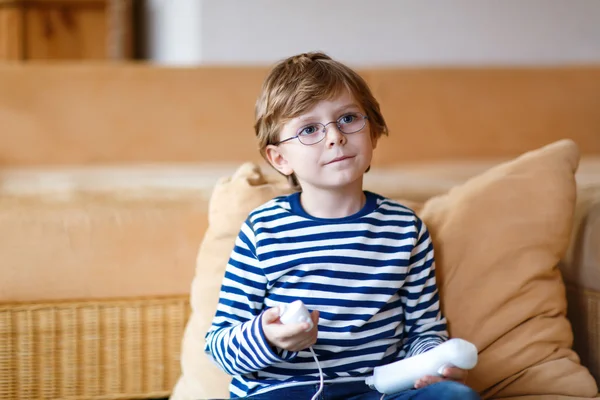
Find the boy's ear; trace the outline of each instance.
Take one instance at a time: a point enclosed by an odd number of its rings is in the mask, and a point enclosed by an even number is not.
[[[277,170],[283,175],[288,176],[292,174],[293,172],[292,168],[289,165],[285,157],[277,146],[273,145],[268,145],[265,150],[266,157],[269,163]]]

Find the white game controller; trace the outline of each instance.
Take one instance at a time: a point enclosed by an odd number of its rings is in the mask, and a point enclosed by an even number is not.
[[[298,323],[309,323],[310,327],[306,331],[310,331],[314,326],[310,313],[301,300],[297,300],[289,304],[285,304],[279,305],[280,316],[279,318],[282,324]]]
[[[305,332],[309,332],[314,326],[310,313],[301,300],[296,300],[289,304],[285,304],[279,305],[279,309],[280,315],[279,319],[282,324],[301,323],[307,323],[311,326]],[[324,382],[324,375],[315,352],[311,346],[309,349],[314,359],[319,372],[320,385],[318,390],[312,398],[311,400],[316,400],[323,390]]]
[[[421,378],[427,375],[442,375],[443,370],[447,367],[453,366],[467,370],[472,369],[477,364],[478,356],[477,348],[471,343],[465,340],[457,338],[453,338],[424,353],[414,356],[386,365],[375,367],[372,376],[367,377],[366,384],[383,394],[393,394],[405,390],[413,388],[416,381]]]

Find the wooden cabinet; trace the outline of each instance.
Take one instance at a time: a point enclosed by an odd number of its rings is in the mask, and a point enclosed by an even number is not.
[[[6,0],[0,0],[0,59],[16,60],[21,59],[23,50],[22,36],[21,33],[23,29],[23,20],[20,11],[13,2],[10,2]]]
[[[0,60],[89,60],[124,59],[131,58],[132,46],[131,0],[0,0]]]

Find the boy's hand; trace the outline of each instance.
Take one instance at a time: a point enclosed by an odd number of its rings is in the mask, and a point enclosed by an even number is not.
[[[419,379],[415,384],[416,389],[422,388],[431,384],[446,380],[449,380],[465,384],[468,372],[468,371],[461,369],[457,367],[446,367],[443,372],[443,376],[425,376]]]
[[[311,318],[314,326],[310,331],[306,332],[310,325],[308,323],[288,324],[282,324],[279,320],[279,308],[274,307],[265,311],[262,317],[262,326],[266,339],[270,345],[294,352],[306,349],[311,346],[316,342],[318,330],[318,326],[319,312],[315,310],[311,314]]]

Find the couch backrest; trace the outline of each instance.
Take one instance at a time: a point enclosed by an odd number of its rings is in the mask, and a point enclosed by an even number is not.
[[[0,66],[0,165],[95,164],[149,162],[238,162],[259,160],[253,130],[254,104],[267,69],[250,67],[226,68],[165,68],[134,64],[17,64]],[[600,154],[600,66],[583,68],[434,68],[359,69],[379,100],[390,129],[390,137],[383,139],[375,155],[374,165],[386,165],[417,161],[490,157],[510,157],[565,137],[575,139],[583,154]]]

